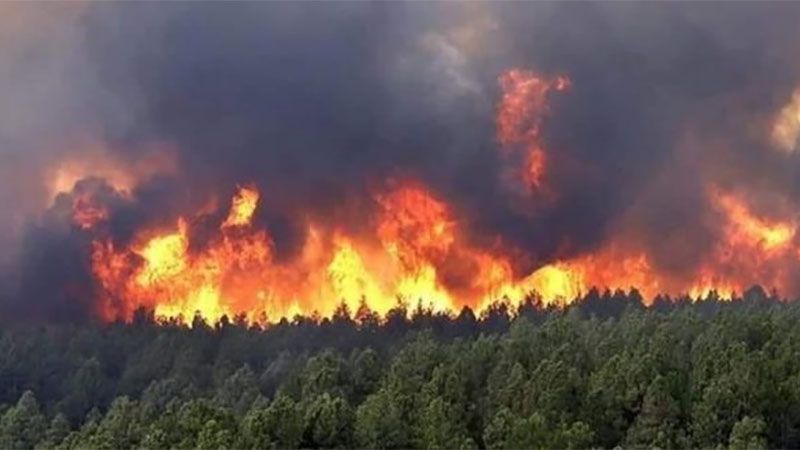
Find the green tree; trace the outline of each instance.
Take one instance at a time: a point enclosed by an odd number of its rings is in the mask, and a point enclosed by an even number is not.
[[[305,426],[303,413],[291,397],[281,393],[266,408],[262,405],[255,405],[245,416],[242,421],[242,435],[240,441],[240,446],[248,448],[297,448],[301,443]]]
[[[307,408],[305,419],[305,431],[306,441],[309,446],[315,448],[352,447],[353,413],[348,403],[342,397],[333,397],[327,393],[323,393],[311,401]]]
[[[680,422],[680,408],[678,403],[673,397],[667,379],[659,375],[651,383],[646,392],[641,410],[633,424],[628,430],[625,441],[627,446],[631,447],[660,448],[674,448],[687,446]]]
[[[111,382],[103,371],[100,361],[96,358],[91,358],[83,362],[82,366],[77,370],[67,383],[69,394],[61,401],[58,409],[63,412],[72,420],[80,419],[94,407],[105,405],[110,398]]]
[[[415,430],[415,438],[419,447],[428,448],[452,448],[469,447],[473,445],[466,426],[470,420],[473,407],[468,401],[466,381],[462,374],[447,364],[439,364],[432,372],[430,378],[423,387],[417,398],[413,416],[417,418]]]
[[[113,401],[108,411],[86,443],[88,447],[103,449],[131,448],[138,445],[143,433],[143,429],[139,414],[139,405],[126,397],[119,397]]]
[[[735,421],[735,416],[739,414],[741,401],[736,395],[728,379],[720,378],[714,380],[703,392],[703,397],[693,406],[691,427],[694,446],[711,447],[724,444],[727,440]]]
[[[47,427],[47,423],[44,416],[40,411],[39,405],[34,395],[31,391],[25,391],[19,399],[15,406],[7,410],[0,421],[0,448],[11,449],[32,449],[44,436]]]
[[[764,435],[765,429],[765,422],[760,418],[752,418],[746,416],[734,424],[729,439],[729,448],[736,450],[756,450],[769,448]]]
[[[625,438],[628,429],[638,414],[647,389],[655,376],[652,359],[646,356],[636,356],[620,348],[597,369],[590,374],[583,409],[585,420],[592,428],[599,445],[606,447],[616,446]],[[630,329],[626,332],[634,335]]]
[[[472,448],[476,446],[467,434],[463,423],[458,420],[463,412],[439,396],[430,400],[427,406],[422,409],[420,421],[420,430],[418,440],[420,448],[435,449],[447,449]]]
[[[509,447],[508,441],[514,427],[515,417],[509,408],[504,406],[497,411],[486,426],[483,435],[483,439],[487,449],[494,450],[503,449]]]
[[[581,401],[583,387],[576,369],[568,367],[563,361],[547,358],[540,362],[529,378],[524,392],[528,404],[531,405],[551,423],[558,423],[564,421],[571,421],[581,410]]]
[[[165,407],[149,424],[143,434],[141,444],[141,448],[150,449],[175,448],[183,439],[182,430],[180,426],[178,413],[181,406],[178,401],[170,401]]]
[[[368,395],[375,392],[383,374],[382,365],[377,352],[372,347],[359,351],[352,364],[353,367],[352,372],[353,394],[355,400],[360,402]]]
[[[402,401],[397,398],[399,394],[383,388],[369,396],[365,400],[358,408],[356,413],[355,434],[357,446],[367,448],[393,449],[410,447],[410,438],[408,434],[409,423],[405,422],[401,407]]]
[[[575,449],[584,449],[594,447],[593,443],[594,439],[594,434],[589,425],[580,421],[569,424],[563,424],[558,427],[556,432],[552,438],[551,443],[552,448]]]
[[[528,417],[517,417],[513,419],[511,429],[505,445],[508,448],[532,449],[537,448],[548,448],[552,447],[552,437],[551,429],[546,422],[545,418],[537,413],[535,413]]]
[[[244,415],[250,408],[253,402],[259,394],[258,385],[255,375],[248,365],[244,365],[224,380],[214,396],[214,402],[219,405],[232,410],[238,416]]]
[[[59,446],[70,433],[71,429],[69,422],[62,413],[58,413],[54,417],[45,433],[44,439],[36,446],[39,448],[53,448]]]
[[[346,365],[340,355],[330,351],[325,351],[310,358],[302,374],[302,397],[305,399],[313,398],[321,394],[326,393],[335,396],[348,396],[350,387],[346,369]]]
[[[195,447],[199,449],[222,449],[235,448],[236,428],[233,423],[225,420],[221,421],[213,418],[206,421],[200,429],[195,442]]]
[[[234,444],[234,439],[238,432],[238,427],[233,415],[229,411],[219,407],[204,399],[190,401],[183,405],[178,413],[179,441],[176,446],[180,448],[231,448]]]

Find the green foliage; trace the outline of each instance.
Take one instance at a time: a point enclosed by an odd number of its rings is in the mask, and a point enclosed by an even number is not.
[[[347,401],[340,397],[333,397],[326,392],[311,400],[306,408],[305,421],[305,441],[310,448],[330,448],[347,447],[352,441],[353,413]]]
[[[765,424],[763,420],[759,418],[753,418],[746,416],[734,424],[729,441],[729,447],[734,450],[753,450],[766,449],[768,446],[764,436],[765,428]]]
[[[70,433],[70,424],[64,415],[58,412],[52,420],[45,434],[44,439],[40,441],[37,445],[38,448],[51,448],[59,446]]]
[[[404,416],[401,406],[402,402],[397,393],[383,387],[377,392],[369,396],[358,408],[356,416],[355,431],[357,446],[365,448],[374,448],[385,449],[406,448],[410,447],[410,437],[404,421]]]
[[[418,306],[411,311],[400,302],[383,322],[362,304],[354,316],[343,306],[331,320],[294,319],[259,329],[238,320],[209,324],[195,317],[192,329],[178,322],[158,323],[149,315],[138,315],[135,323],[0,329],[0,441],[0,448],[18,449],[45,448],[187,448],[489,448],[740,448],[800,448],[800,304],[778,303],[754,289],[751,298],[736,301],[662,302],[646,310],[636,294],[590,292],[583,300],[565,309],[547,309],[534,302],[524,305],[515,316],[507,304],[496,303],[478,319],[467,309],[454,318]]]
[[[240,416],[245,414],[260,393],[255,375],[248,365],[244,365],[226,379],[217,389],[214,399],[215,403],[226,408],[230,409],[236,414]]]
[[[291,397],[280,393],[275,400],[267,407],[255,405],[244,418],[242,424],[242,446],[246,448],[297,448],[301,443],[305,427],[303,412]]]
[[[625,439],[627,446],[631,447],[652,448],[677,448],[686,446],[686,437],[681,428],[680,407],[670,391],[669,382],[661,375],[657,375],[648,387],[644,397],[640,411],[631,427],[629,428]]]
[[[139,405],[126,397],[121,397],[114,400],[105,415],[91,434],[87,436],[85,441],[81,442],[78,446],[83,447],[107,449],[130,448],[137,446],[142,434],[142,426],[139,416]]]
[[[25,391],[15,406],[9,409],[4,413],[0,422],[0,448],[9,449],[31,449],[44,437],[47,426],[46,420],[44,416],[40,411],[39,405],[34,395],[31,391]]]

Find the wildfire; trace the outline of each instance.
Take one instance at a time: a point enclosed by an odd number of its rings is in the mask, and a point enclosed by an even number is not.
[[[330,315],[342,300],[354,311],[363,300],[374,310],[383,314],[400,299],[409,302],[423,301],[438,311],[454,311],[466,304],[479,309],[501,298],[520,300],[535,290],[546,302],[567,303],[595,286],[613,289],[638,289],[647,300],[661,292],[683,293],[698,297],[713,290],[725,297],[744,290],[750,281],[771,280],[780,286],[786,273],[779,267],[780,259],[797,253],[792,244],[796,227],[794,223],[771,221],[755,216],[740,198],[711,189],[709,198],[724,217],[723,238],[691,279],[678,280],[658,270],[644,252],[613,242],[595,252],[546,264],[524,277],[514,277],[509,255],[473,246],[451,207],[420,184],[410,181],[395,184],[375,196],[375,240],[310,223],[302,252],[292,261],[278,263],[274,259],[270,234],[252,224],[261,196],[254,185],[241,186],[232,199],[226,219],[218,226],[218,234],[200,249],[192,250],[192,223],[180,217],[173,230],[143,232],[130,248],[115,248],[110,240],[95,240],[92,262],[94,272],[105,295],[100,312],[107,318],[128,318],[138,306],[153,308],[158,315],[191,317],[197,312],[208,318],[244,313],[252,320],[281,317],[300,312]],[[453,272],[463,274],[456,283],[450,279]]]
[[[245,312],[253,321],[264,316],[276,318],[298,311],[331,314],[341,300],[354,310],[362,299],[374,310],[385,313],[400,299],[410,302],[422,301],[439,311],[456,310],[462,303],[478,307],[504,296],[520,298],[535,289],[548,298],[569,300],[580,291],[571,272],[555,266],[543,268],[519,283],[515,282],[508,259],[468,245],[449,207],[419,185],[408,182],[377,196],[376,231],[378,245],[336,230],[325,230],[311,223],[303,251],[296,260],[278,265],[272,258],[272,241],[266,231],[253,229],[252,218],[261,195],[254,186],[241,187],[233,198],[228,216],[219,226],[219,233],[203,249],[191,250],[191,224],[184,218],[179,219],[174,230],[144,234],[129,248],[116,248],[110,240],[97,240],[93,247],[93,269],[104,294],[102,312],[106,318],[129,317],[138,306],[153,308],[157,315],[191,317],[196,311],[209,318]],[[468,281],[462,285],[448,284],[443,274],[454,266],[467,267]]]
[[[106,319],[129,319],[138,306],[153,309],[158,316],[189,318],[196,313],[210,319],[243,313],[252,321],[272,320],[300,313],[330,315],[342,301],[354,312],[364,302],[377,313],[385,313],[400,301],[414,303],[420,301],[438,311],[455,311],[466,305],[479,310],[502,298],[517,302],[536,291],[545,303],[566,304],[593,287],[639,291],[647,301],[660,293],[703,296],[713,291],[726,298],[756,282],[781,289],[791,285],[790,261],[800,259],[800,249],[794,244],[797,226],[795,219],[766,218],[756,214],[744,198],[717,188],[708,189],[707,200],[717,214],[716,239],[700,261],[693,261],[692,270],[678,275],[662,268],[656,257],[625,233],[608,236],[604,245],[591,251],[550,261],[527,274],[514,273],[514,255],[529,249],[506,248],[505,244],[487,245],[474,243],[468,221],[448,202],[416,179],[394,179],[372,193],[372,207],[364,212],[364,228],[357,231],[304,217],[305,239],[294,256],[278,258],[272,229],[256,221],[256,212],[264,206],[261,192],[255,184],[240,185],[223,211],[216,195],[198,210],[178,217],[170,228],[142,228],[128,244],[120,244],[97,230],[113,214],[91,185],[81,181],[85,171],[97,171],[117,199],[126,202],[139,179],[161,171],[156,160],[129,167],[101,156],[70,163],[56,173],[52,188],[71,192],[73,225],[93,235],[91,263],[99,292],[98,313]],[[563,75],[549,78],[530,71],[513,68],[498,79],[503,92],[496,111],[497,137],[508,174],[529,193],[546,192],[549,158],[540,141],[543,121],[549,112],[549,95],[566,90],[571,82]],[[776,133],[784,144],[797,139],[795,102],[782,112]]]
[[[249,225],[257,206],[260,195],[257,189],[251,186],[241,188],[234,197],[230,212],[227,218],[222,224],[222,228]]]
[[[511,69],[500,76],[499,81],[503,94],[497,109],[497,137],[505,152],[511,159],[509,178],[522,181],[529,191],[535,191],[542,187],[546,168],[546,154],[539,141],[543,118],[549,112],[548,97],[551,92],[565,91],[571,83],[565,76],[559,76],[549,79],[529,70]],[[514,155],[522,157],[522,165],[514,164]]]
[[[717,206],[725,213],[729,221],[728,227],[726,231],[728,241],[734,243],[740,243],[751,246],[758,246],[767,251],[779,250],[785,247],[794,237],[796,225],[790,222],[767,221],[756,216],[751,213],[745,203],[733,196],[716,192],[711,195],[715,198]]]
[[[137,249],[136,253],[143,258],[144,265],[141,270],[136,276],[135,282],[142,286],[153,286],[166,279],[172,278],[186,269],[186,256],[188,248],[187,225],[181,218],[178,223],[178,232],[156,237],[147,242],[144,247]]]
[[[757,283],[767,283],[770,288],[791,286],[790,264],[796,256],[797,248],[793,243],[797,226],[795,220],[770,220],[762,218],[753,213],[745,201],[734,195],[722,192],[718,189],[710,189],[709,196],[712,203],[724,216],[724,223],[721,230],[722,236],[712,252],[698,270],[698,274],[690,293],[699,294],[715,291],[723,297],[729,297],[735,292],[741,292],[750,285]]]

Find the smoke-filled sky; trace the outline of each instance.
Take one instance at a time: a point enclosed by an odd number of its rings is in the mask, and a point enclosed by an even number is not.
[[[472,246],[514,250],[513,269],[520,277],[545,264],[590,253],[613,244],[645,251],[654,269],[688,278],[720,239],[719,212],[709,205],[710,188],[737,196],[762,220],[795,220],[798,201],[797,111],[790,108],[800,81],[800,5],[786,2],[765,3],[452,3],[132,3],[6,3],[0,6],[0,191],[4,315],[41,318],[84,316],[92,299],[62,293],[92,282],[85,250],[89,239],[64,223],[57,192],[70,193],[83,176],[80,189],[99,190],[114,211],[109,225],[116,241],[130,240],[141,226],[174,221],[177,215],[203,207],[212,196],[226,201],[239,183],[255,183],[264,195],[255,220],[273,236],[277,259],[289,261],[302,249],[309,218],[358,233],[370,224],[361,212],[372,208],[374,193],[392,179],[416,179],[451,207]],[[495,116],[503,93],[498,78],[514,67],[546,78],[568,77],[569,88],[548,96],[537,139],[547,155],[546,195],[532,196],[507,180],[508,161],[499,149]],[[135,178],[131,197],[123,200],[101,180]],[[776,139],[776,120],[788,129]],[[65,163],[82,175],[71,177]]]

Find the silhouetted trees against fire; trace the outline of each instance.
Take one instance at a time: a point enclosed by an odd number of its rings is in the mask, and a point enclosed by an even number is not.
[[[451,448],[728,447],[733,448],[800,447],[800,304],[784,302],[756,287],[734,301],[659,298],[647,308],[637,292],[591,292],[567,308],[546,307],[534,296],[517,308],[500,301],[478,317],[468,308],[453,316],[401,304],[381,318],[364,306],[353,312],[343,305],[330,319],[295,318],[264,326],[247,323],[241,316],[211,324],[196,316],[189,326],[177,320],[159,321],[146,311],[139,311],[131,324],[5,326],[0,333],[0,448],[414,448]]]

